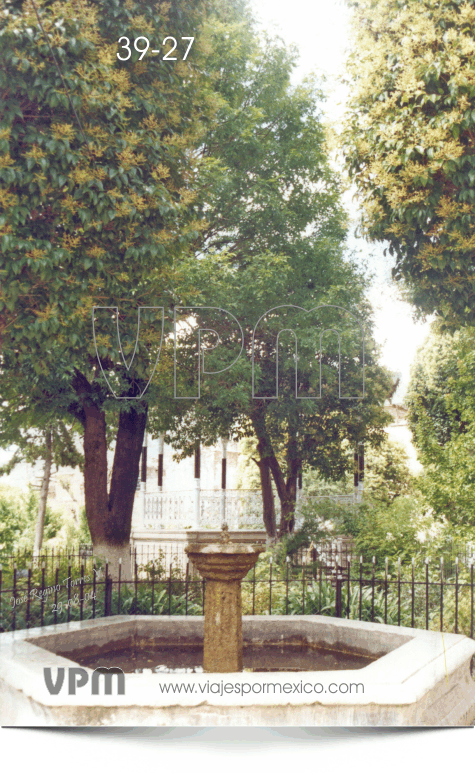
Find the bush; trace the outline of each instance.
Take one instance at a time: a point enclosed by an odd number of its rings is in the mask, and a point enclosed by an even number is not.
[[[137,584],[137,590],[132,584],[124,586],[121,590],[120,601],[117,586],[113,592],[112,597],[112,613],[124,615],[199,615],[203,615],[202,598],[202,585],[200,581],[189,583],[187,596],[184,592],[184,583],[155,583],[152,590],[152,584]]]
[[[386,596],[384,588],[379,584],[375,587],[373,600],[373,591],[371,586],[365,585],[360,589],[359,584],[352,584],[350,589],[349,612],[349,619],[356,620],[371,621],[384,624],[386,615],[387,623],[397,625],[398,621],[398,601],[397,594],[394,589],[389,588]],[[288,607],[288,613],[295,615],[335,615],[336,607],[336,588],[323,577],[320,581],[314,581],[310,583],[300,587],[289,592]],[[407,600],[401,600],[401,619],[405,618],[405,625],[410,625],[410,606]],[[347,585],[343,583],[341,592],[342,614],[346,619],[348,600],[348,592]],[[285,614],[287,606],[285,602],[276,613]]]
[[[407,562],[419,556],[424,549],[423,535],[433,527],[433,520],[421,497],[411,496],[396,498],[392,503],[386,504],[368,499],[351,509],[345,511],[341,526],[344,533],[353,536],[357,553],[364,557],[365,563],[371,562],[373,555],[378,565],[384,565],[385,560]]]
[[[318,502],[304,503],[301,507],[300,512],[303,522],[292,534],[283,536],[275,546],[273,551],[276,564],[284,571],[287,556],[293,555],[301,548],[308,548],[311,544],[330,539],[335,536],[342,533],[347,517],[347,510],[353,506],[336,503],[330,500],[322,500]]]
[[[179,558],[177,554],[169,558],[165,550],[159,549],[153,559],[141,565],[137,564],[138,574],[142,577],[145,572],[147,579],[159,580],[161,578],[167,578],[171,575],[172,579],[179,580],[184,580],[185,573],[181,566]]]
[[[368,444],[365,445],[365,491],[372,499],[387,503],[391,502],[399,496],[411,493],[413,486],[413,476],[410,471],[408,454],[402,444],[388,437],[377,447],[373,447]],[[352,467],[353,463],[353,449],[347,444],[348,462],[348,473],[338,481],[329,481],[322,477],[317,471],[308,469],[303,471],[303,487],[305,494],[320,496],[330,495],[353,494],[354,488]]]
[[[281,581],[282,576],[279,566],[275,564],[273,551],[268,551],[261,554],[255,568],[250,571],[242,583],[242,609],[243,615],[262,615],[269,614],[270,610],[275,614],[283,598],[285,598],[286,588],[285,582]],[[270,581],[271,561],[272,559],[272,584]]]
[[[25,628],[28,620],[30,628],[36,626],[67,622],[69,608],[69,621],[81,620],[81,592],[79,567],[72,567],[70,572],[67,558],[60,563],[57,574],[55,568],[45,573],[45,581],[42,587],[42,569],[38,568],[32,569],[30,591],[28,596],[28,580],[23,570],[17,572],[15,597],[19,604],[14,605],[12,601],[13,574],[11,570],[2,573],[2,588],[10,591],[1,595],[0,631]],[[202,581],[188,581],[187,586],[183,580],[159,581],[153,583],[148,579],[129,584],[121,583],[120,592],[117,583],[113,583],[109,609],[109,615],[125,614],[136,615],[201,615],[203,611]],[[99,618],[106,614],[106,593],[103,569],[96,562],[96,576],[93,584],[94,572],[91,566],[85,568],[82,593],[83,605],[82,619]],[[68,576],[71,580],[68,600]]]
[[[32,491],[24,493],[9,487],[1,487],[0,492],[0,554],[10,554],[20,549],[33,546],[36,525],[38,504],[38,495]],[[54,539],[59,533],[63,525],[62,516],[47,507],[45,516],[44,531],[44,542]]]
[[[242,583],[242,610],[244,615],[288,614],[325,615],[336,616],[336,587],[321,573],[320,577],[312,578],[308,569],[303,579],[301,571],[287,566],[284,570],[274,563],[270,572],[271,553],[266,551],[257,564],[255,570],[251,571]],[[358,568],[352,568],[349,603],[350,619],[384,623],[411,626],[413,612],[415,628],[426,628],[426,595],[424,582],[425,566],[421,561],[415,568],[415,593],[412,601],[411,565],[401,565],[400,586],[394,562],[389,566],[387,592],[381,566],[376,568],[373,597],[372,573],[364,572],[361,587],[358,581]],[[121,583],[120,596],[117,582],[113,584],[108,614],[155,615],[203,615],[203,585],[201,579],[185,581],[177,572],[177,576],[163,580],[138,576],[138,583]],[[28,622],[30,627],[41,625],[41,607],[44,625],[67,622],[68,618],[68,598],[67,577],[71,574],[69,620],[80,620],[80,602],[79,567],[69,568],[68,559],[63,557],[58,571],[45,572],[44,588],[52,591],[43,595],[43,604],[38,596],[30,595]],[[13,609],[10,590],[13,585],[12,570],[3,573],[2,588],[8,592],[1,594],[0,630],[12,630],[15,617],[15,628],[26,628],[28,579],[23,572],[18,574],[15,594],[20,603]],[[92,565],[85,566],[86,579],[83,588],[83,604],[83,620],[105,615],[105,588],[103,568],[98,567],[94,587]],[[458,632],[470,635],[471,609],[470,569],[461,565],[459,569],[458,612]],[[440,626],[440,574],[438,566],[431,563],[429,577],[428,610],[429,629],[438,631]],[[446,577],[444,583],[444,631],[455,631],[455,591],[453,577]],[[34,568],[31,573],[31,588],[41,589],[42,568]],[[343,581],[341,589],[342,616],[346,618],[348,597],[347,582]],[[90,596],[95,589],[95,600]],[[56,580],[60,587],[55,590]]]

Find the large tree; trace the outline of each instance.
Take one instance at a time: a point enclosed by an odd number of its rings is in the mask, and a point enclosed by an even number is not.
[[[222,100],[215,124],[206,136],[201,152],[209,159],[210,184],[203,189],[203,208],[208,225],[180,288],[185,294],[187,283],[197,289],[194,306],[219,307],[235,315],[244,330],[244,353],[231,370],[215,375],[203,375],[200,400],[177,404],[174,424],[153,412],[154,431],[170,430],[169,439],[185,454],[191,454],[198,440],[210,444],[220,435],[255,436],[264,507],[264,522],[269,535],[276,535],[272,481],[281,502],[281,533],[292,528],[297,480],[302,465],[314,466],[332,478],[339,477],[347,464],[343,441],[355,443],[381,439],[386,418],[380,407],[387,393],[386,377],[376,365],[369,306],[365,301],[365,279],[349,256],[344,255],[346,221],[340,200],[340,184],[328,160],[320,109],[323,94],[314,79],[294,88],[289,82],[296,55],[278,42],[258,41],[238,30],[214,54],[215,66],[220,68],[230,55],[237,61],[233,70],[226,70],[217,87]],[[241,342],[235,322],[216,310],[185,310],[183,322],[193,323],[189,338],[182,338],[179,356],[182,395],[197,395],[197,329],[218,331],[223,343],[215,349],[215,338],[206,333],[206,371],[220,371],[238,355]],[[323,304],[328,308],[305,316],[296,309],[277,310],[260,327],[255,337],[255,394],[265,398],[253,399],[251,385],[252,330],[262,315],[282,304],[309,310]],[[297,332],[299,353],[298,369],[300,400],[294,395],[295,365],[292,333],[279,337],[279,400],[270,400],[276,393],[276,338],[280,330],[291,328]],[[343,396],[362,396],[362,335],[354,318],[360,319],[366,335],[366,400],[346,400],[339,396],[337,363],[341,354]],[[322,331],[336,328],[341,334],[341,353],[336,335],[326,334],[322,358],[323,390],[318,401],[320,362],[316,359]],[[237,72],[243,87],[233,88],[233,74]],[[243,55],[252,42],[252,57]]]
[[[373,240],[384,240],[395,259],[394,277],[405,282],[411,299],[423,313],[436,313],[448,324],[471,322],[475,319],[475,57],[475,2],[456,0],[347,0],[354,11],[354,42],[349,64],[349,107],[343,140],[348,168],[362,204],[364,233]]]
[[[264,523],[270,537],[292,530],[298,477],[303,468],[316,469],[328,479],[338,480],[352,464],[347,455],[347,443],[355,450],[359,444],[378,444],[385,438],[384,427],[390,419],[382,407],[390,385],[390,377],[377,365],[377,352],[371,336],[371,315],[364,298],[365,283],[353,265],[323,254],[311,257],[309,251],[298,261],[266,255],[255,259],[249,267],[234,271],[232,265],[214,256],[201,261],[198,269],[201,287],[207,287],[215,305],[226,309],[238,319],[244,331],[244,351],[237,363],[221,373],[239,352],[240,339],[236,324],[229,318],[225,323],[220,312],[193,310],[194,331],[186,340],[188,358],[184,346],[179,351],[181,372],[188,375],[187,391],[181,394],[193,396],[198,394],[197,365],[197,328],[216,331],[222,340],[217,349],[214,335],[205,342],[205,373],[201,373],[200,398],[195,401],[183,401],[183,413],[176,416],[175,426],[168,427],[170,440],[186,454],[191,454],[197,441],[211,445],[219,436],[256,437],[257,443],[255,461],[259,470],[264,508]],[[286,308],[274,311],[258,329],[254,339],[254,397],[252,390],[252,332],[261,315],[278,306],[282,300]],[[361,320],[365,335],[365,395],[362,390],[363,361],[360,332],[354,318]],[[282,522],[276,526],[273,506],[272,481],[280,501]],[[298,398],[295,394],[295,340],[290,330],[295,331],[298,343],[297,368]],[[321,306],[316,312],[304,314],[297,307],[308,310]],[[338,360],[341,364],[341,394],[339,387]],[[320,363],[322,368],[322,381],[320,394]],[[309,283],[309,274],[317,279]],[[277,349],[279,360],[276,379]]]
[[[3,0],[0,18],[1,71],[0,76],[0,318],[2,345],[1,372],[17,379],[19,402],[48,406],[48,416],[78,421],[83,430],[86,513],[95,549],[115,562],[120,558],[127,562],[133,504],[149,401],[154,399],[153,389],[140,399],[118,401],[115,397],[140,398],[149,377],[149,366],[160,337],[160,320],[144,316],[137,355],[129,370],[126,365],[134,350],[138,307],[167,305],[173,295],[172,267],[199,233],[193,197],[199,160],[193,155],[213,111],[212,75],[204,69],[209,36],[206,30],[208,4],[199,0],[181,0],[156,6],[133,0],[72,0],[66,2]],[[101,370],[98,365],[92,330],[92,306],[119,307],[119,321],[111,311],[97,315],[96,341]],[[135,38],[146,35],[161,54],[142,57],[132,44]],[[162,58],[168,47],[161,44],[170,33],[179,41],[177,62]],[[107,464],[108,427],[115,437],[115,454],[109,488]],[[115,331],[108,326],[120,321],[123,358],[118,350]],[[117,41],[126,34],[132,51],[129,60]],[[114,396],[100,372],[114,372]],[[187,59],[183,62],[189,35],[196,37]]]

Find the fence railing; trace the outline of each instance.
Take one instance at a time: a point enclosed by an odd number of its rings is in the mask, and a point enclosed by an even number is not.
[[[456,562],[454,575],[448,576],[442,561],[435,566],[428,561],[402,566],[400,562],[393,566],[386,562],[384,568],[377,568],[374,561],[370,572],[362,562],[354,563],[350,560],[344,568],[340,567],[333,579],[326,576],[322,565],[317,562],[294,567],[289,560],[283,567],[260,561],[242,582],[243,614],[317,614],[427,629],[467,634],[474,638],[474,562],[467,568]],[[83,563],[75,573],[74,565],[70,564],[47,572],[45,565],[39,568],[28,567],[26,574],[0,569],[0,631],[8,631],[121,614],[176,615],[203,615],[206,583],[192,575],[189,563],[183,573],[170,566],[167,571],[145,571],[135,564],[132,578],[112,577],[107,564],[101,567],[94,563],[89,570]]]
[[[231,529],[254,529],[263,527],[263,509],[261,490],[228,490],[224,491],[216,490],[209,490],[170,492],[146,492],[144,498],[143,527],[154,529],[181,529],[193,525],[194,528],[219,528],[223,520],[223,514]],[[298,523],[302,505],[329,499],[341,503],[355,503],[356,494],[320,496],[301,495],[296,502],[296,519]],[[275,502],[276,517],[280,518],[280,502],[277,496]],[[199,515],[197,524],[195,514],[198,510]],[[198,496],[199,502],[196,512],[196,500]]]
[[[45,547],[39,555],[34,555],[32,550],[27,548],[10,554],[0,553],[0,563],[5,570],[12,570],[14,565],[22,574],[26,573],[29,563],[34,568],[40,567],[44,564],[47,572],[58,565],[70,564],[74,568],[79,569],[81,565],[91,568],[94,562],[93,545],[81,544],[75,546],[56,548]],[[345,570],[349,563],[359,562],[360,556],[352,537],[336,535],[330,538],[312,543],[308,546],[302,546],[291,553],[290,560],[293,566],[298,567],[305,563],[318,563],[328,575],[335,575],[338,568]],[[170,540],[167,536],[167,532],[162,532],[163,541],[155,536],[152,542],[129,546],[132,565],[136,564],[140,567],[151,564],[158,564],[167,567],[171,565],[184,571],[188,560],[185,549],[188,540],[185,532],[182,540]],[[421,547],[421,551],[425,548],[426,554],[438,561],[443,558],[446,576],[454,575],[456,563],[467,568],[475,557],[473,545],[455,542],[433,549],[430,544]],[[365,556],[365,560],[371,562],[372,557]]]

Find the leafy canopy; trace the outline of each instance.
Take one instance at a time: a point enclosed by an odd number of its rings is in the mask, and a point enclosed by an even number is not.
[[[97,362],[91,330],[92,306],[120,306],[122,322],[131,321],[130,330],[122,335],[125,356],[133,351],[138,306],[157,305],[170,295],[172,261],[188,250],[200,227],[193,205],[198,163],[192,152],[214,110],[212,90],[213,74],[204,76],[206,4],[198,0],[152,5],[132,0],[75,0],[38,3],[43,33],[31,3],[3,0],[0,18],[0,44],[3,54],[0,87],[0,323],[3,340],[4,367],[19,369],[53,399],[68,391],[76,369],[107,395],[97,381]],[[136,51],[127,63],[117,60],[118,38],[127,30],[131,39],[142,34],[161,41],[172,27],[177,38],[188,33],[192,27],[197,39],[186,61],[168,62],[151,54],[141,62]],[[98,335],[98,349],[106,367],[110,364],[111,339]],[[131,379],[143,379],[149,361],[140,350]],[[49,43],[63,76],[56,69]],[[72,393],[67,394],[61,404],[67,406]]]
[[[474,527],[473,507],[475,500],[475,460],[473,451],[475,438],[475,392],[474,388],[475,364],[474,348],[475,334],[474,329],[468,328],[454,334],[433,332],[419,351],[413,367],[407,399],[409,410],[409,423],[420,458],[424,466],[424,474],[420,478],[420,487],[437,516],[445,517],[455,525]]]
[[[236,25],[233,35],[213,47],[215,68],[222,72],[217,87],[221,101],[216,120],[204,139],[203,152],[209,161],[203,173],[210,180],[203,190],[203,212],[208,224],[196,259],[191,259],[179,291],[186,296],[192,286],[196,305],[226,308],[239,320],[244,332],[244,353],[233,368],[215,376],[202,376],[200,400],[183,405],[169,428],[163,425],[163,416],[154,417],[155,427],[170,430],[170,439],[186,454],[191,454],[197,439],[210,444],[220,435],[255,436],[257,424],[275,446],[287,449],[282,465],[289,470],[303,462],[322,468],[330,476],[341,475],[348,462],[341,445],[344,439],[369,436],[381,441],[386,418],[380,407],[386,395],[386,376],[376,364],[377,354],[371,335],[371,311],[365,299],[366,279],[345,251],[346,217],[340,201],[340,181],[329,163],[320,105],[324,97],[319,83],[312,78],[294,88],[289,84],[295,56],[278,41],[260,41],[248,31]],[[251,374],[252,330],[261,316],[274,307],[290,303],[308,310],[321,304],[341,306],[352,314],[325,311],[317,322],[317,314],[304,320],[293,312],[270,316],[255,340],[256,370],[256,394],[275,395],[276,336],[283,327],[299,332],[299,395],[316,396],[319,385],[319,338],[322,328],[341,330],[342,395],[361,395],[362,370],[360,332],[351,314],[363,322],[366,336],[367,396],[363,401],[340,400],[338,393],[339,338],[329,332],[324,337],[322,400],[296,400],[294,394],[294,345],[291,333],[279,338],[279,400],[262,402],[252,399]],[[194,330],[182,347],[183,363],[187,363],[188,395],[197,394],[197,327],[218,330],[222,342],[215,350],[216,339],[207,338],[206,369],[220,371],[239,351],[234,324],[223,325],[217,313],[199,313]],[[244,86],[232,88],[234,73],[238,72]]]
[[[424,314],[435,312],[448,323],[473,321],[475,313],[475,281],[474,262],[475,232],[475,56],[475,2],[460,0],[347,0],[354,9],[354,41],[349,63],[350,99],[343,140],[347,166],[363,207],[363,228],[369,239],[388,241],[390,253],[396,258],[394,276],[407,284],[412,300]]]

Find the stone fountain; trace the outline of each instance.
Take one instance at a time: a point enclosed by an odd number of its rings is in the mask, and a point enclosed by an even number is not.
[[[475,642],[467,636],[316,615],[241,616],[241,580],[255,564],[263,547],[230,542],[225,524],[219,542],[204,544],[193,542],[185,548],[189,558],[206,581],[204,621],[202,616],[120,615],[0,634],[0,724],[11,726],[202,726],[219,725],[312,726],[465,726],[475,723],[475,685],[469,670],[475,651]],[[200,651],[204,643],[203,674],[179,667],[179,679],[193,689],[176,693],[177,675],[144,669],[141,675],[126,670],[124,691],[93,693],[94,672],[112,654],[120,673],[127,657],[148,659],[151,651],[165,665],[161,652],[172,649],[174,653]],[[254,674],[235,674],[231,683],[211,678],[209,673],[238,673],[243,671],[243,638],[245,646],[245,664],[249,664],[249,648],[256,647],[264,657],[265,669],[251,669]],[[346,658],[348,654],[364,658],[367,666],[348,666],[334,660],[331,667],[317,667],[316,653],[323,650]],[[45,684],[45,669],[70,672],[63,691],[54,696]],[[293,654],[301,646],[312,650],[310,667],[293,669]],[[355,693],[335,692],[329,686],[337,684],[365,688]],[[65,689],[78,670],[83,676],[72,694]],[[284,669],[277,668],[277,649],[285,654]],[[288,695],[289,687],[301,685],[304,679],[306,688]]]
[[[230,543],[228,527],[224,522],[219,543],[202,544],[192,543],[185,548],[187,555],[206,582],[205,593],[203,668],[205,672],[216,673],[242,672],[243,667],[243,651],[241,581],[256,563],[259,555],[265,548],[246,544]]]

